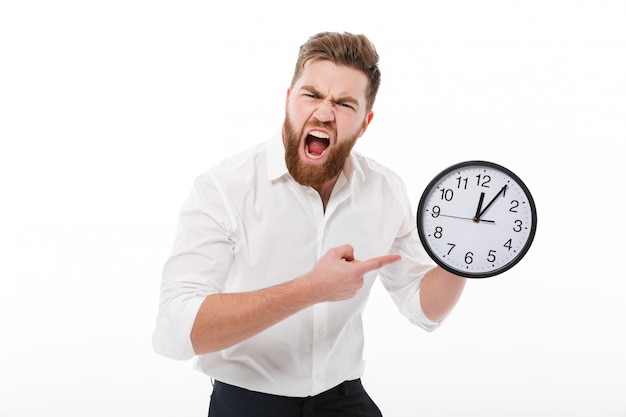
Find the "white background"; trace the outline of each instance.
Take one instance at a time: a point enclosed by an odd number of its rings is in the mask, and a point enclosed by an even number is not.
[[[373,122],[356,147],[395,169],[405,180],[415,205],[426,183],[443,168],[466,159],[486,159],[507,166],[524,180],[535,197],[540,217],[534,245],[520,264],[502,276],[469,282],[462,300],[442,328],[430,334],[413,327],[399,314],[380,285],[376,285],[366,313],[368,366],[363,382],[388,417],[405,416],[626,416],[626,332],[624,216],[626,117],[626,1],[388,1],[245,2],[104,0],[0,1],[0,416],[206,416],[211,381],[186,362],[172,361],[153,354],[150,338],[156,313],[160,273],[171,244],[178,211],[196,176],[228,155],[267,138],[281,126],[285,94],[299,47],[310,35],[325,30],[366,33],[381,54],[383,79]]]

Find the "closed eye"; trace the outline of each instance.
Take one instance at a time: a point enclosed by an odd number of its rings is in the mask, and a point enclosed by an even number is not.
[[[339,106],[350,109],[354,109],[354,106],[348,103],[340,103],[342,102],[336,104],[340,105]]]
[[[301,88],[301,92],[302,96],[310,98],[317,99],[321,97],[320,93],[314,88],[310,86],[305,86]]]
[[[354,98],[348,96],[346,97],[340,97],[333,101],[333,105],[350,110],[356,110],[359,106],[359,102]],[[319,100],[324,98],[324,96],[312,86],[303,86],[300,91],[302,96],[311,99],[315,100]]]

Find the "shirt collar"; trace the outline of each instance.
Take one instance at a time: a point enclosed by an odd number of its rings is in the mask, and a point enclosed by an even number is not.
[[[267,142],[266,151],[267,167],[269,180],[273,181],[288,173],[288,171],[285,160],[285,149],[283,144],[281,131],[279,131]]]
[[[266,150],[268,178],[271,182],[285,175],[289,173],[285,160],[285,150],[282,138],[282,134],[279,130],[267,143]],[[365,175],[361,165],[362,158],[353,149],[343,168],[343,173],[346,177],[349,183],[353,183],[353,178],[356,173],[363,182],[365,179]]]

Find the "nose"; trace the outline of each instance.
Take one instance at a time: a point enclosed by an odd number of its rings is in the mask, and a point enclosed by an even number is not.
[[[327,100],[323,100],[318,106],[313,114],[314,118],[321,122],[330,122],[334,121],[334,111],[332,102]]]

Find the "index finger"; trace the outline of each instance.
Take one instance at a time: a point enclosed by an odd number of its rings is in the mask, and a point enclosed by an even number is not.
[[[359,267],[363,274],[379,269],[385,265],[399,261],[401,258],[401,256],[396,254],[390,254],[372,258],[367,260],[359,262]]]

